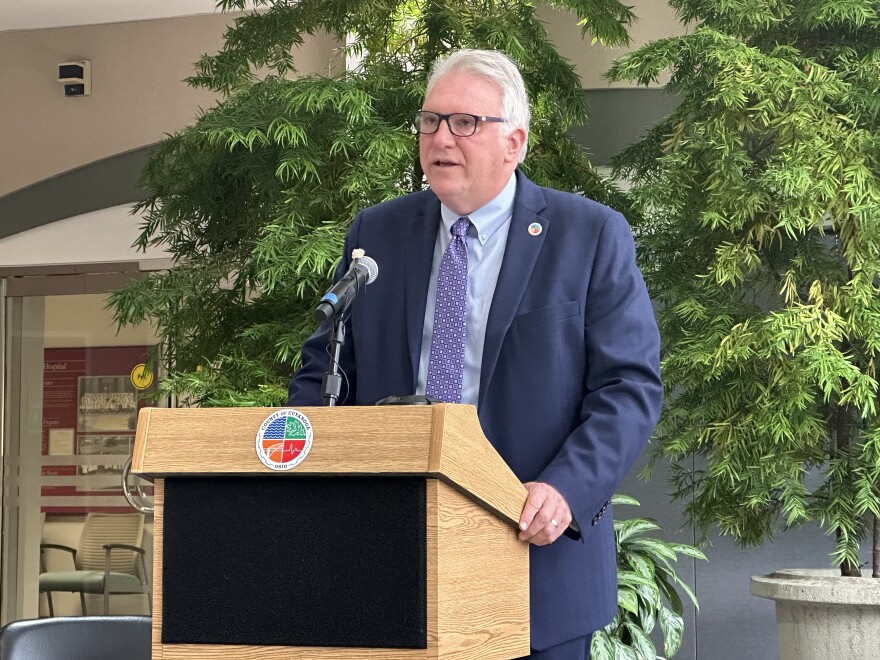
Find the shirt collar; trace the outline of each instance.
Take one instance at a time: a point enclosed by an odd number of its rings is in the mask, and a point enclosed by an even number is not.
[[[477,232],[470,231],[468,235],[475,236],[483,244],[512,217],[512,209],[516,191],[516,175],[514,171],[510,179],[500,193],[486,204],[467,216]],[[441,222],[447,234],[451,232],[452,225],[461,217],[441,202]]]

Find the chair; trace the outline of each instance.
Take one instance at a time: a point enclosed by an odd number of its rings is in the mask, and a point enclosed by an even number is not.
[[[41,547],[41,567],[44,552],[48,550],[60,550],[71,554],[75,570],[42,572],[39,577],[39,592],[47,594],[49,615],[54,616],[52,592],[57,591],[79,592],[83,616],[87,614],[85,593],[103,594],[104,615],[109,614],[109,595],[114,594],[146,594],[149,608],[151,612],[151,594],[146,572],[145,552],[140,546],[143,540],[144,518],[142,513],[120,514],[89,513],[87,517],[76,549],[64,545],[43,543]]]
[[[0,629],[0,660],[151,660],[151,618],[146,616],[83,616],[79,617],[60,617],[18,621],[10,623]]]

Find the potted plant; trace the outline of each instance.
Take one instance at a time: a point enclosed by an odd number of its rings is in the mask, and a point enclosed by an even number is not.
[[[660,529],[656,522],[646,517],[615,519],[614,524],[617,549],[618,583],[618,613],[609,625],[592,635],[590,660],[660,660],[673,657],[681,647],[684,626],[682,592],[698,607],[697,601],[690,587],[680,579],[675,568],[678,554],[705,560],[703,553],[690,545],[666,541],[645,535]],[[641,506],[637,500],[623,495],[615,495],[612,499],[613,506],[626,505]],[[662,642],[663,656],[658,655],[652,635],[657,629]]]
[[[682,101],[675,112],[617,158],[617,175],[632,181],[631,196],[643,216],[637,230],[645,277],[659,310],[668,401],[657,431],[657,455],[672,459],[674,496],[687,501],[686,516],[703,534],[713,527],[746,546],[764,543],[780,530],[812,520],[837,540],[831,559],[837,578],[787,573],[753,581],[753,593],[777,599],[781,641],[796,640],[794,614],[805,613],[815,620],[818,603],[852,599],[860,610],[850,629],[840,619],[814,637],[813,650],[782,651],[782,658],[851,657],[851,639],[880,631],[880,581],[860,580],[864,541],[873,542],[871,576],[880,577],[880,422],[877,379],[880,366],[880,120],[880,19],[875,1],[761,0],[744,3],[697,0],[670,0],[690,32],[651,43],[615,63],[609,78],[649,84],[670,73],[666,89]],[[806,604],[790,604],[801,593]]]

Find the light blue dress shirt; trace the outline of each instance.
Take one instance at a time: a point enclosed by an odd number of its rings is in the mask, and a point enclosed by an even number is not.
[[[468,216],[471,223],[467,236],[468,255],[467,310],[465,354],[463,366],[462,403],[477,404],[480,382],[480,371],[488,316],[498,278],[509,231],[516,188],[516,177],[514,173],[504,188],[495,198]],[[460,216],[441,203],[441,226],[437,234],[427,298],[416,393],[425,395],[435,311],[438,273],[442,256],[451,241],[451,228]]]

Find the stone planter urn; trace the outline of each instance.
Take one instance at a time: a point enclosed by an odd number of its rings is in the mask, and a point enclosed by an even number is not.
[[[842,577],[837,570],[785,569],[768,575],[751,577],[751,594],[776,601],[776,611],[780,660],[875,660],[880,658],[880,579],[872,579],[868,571],[863,578]]]

